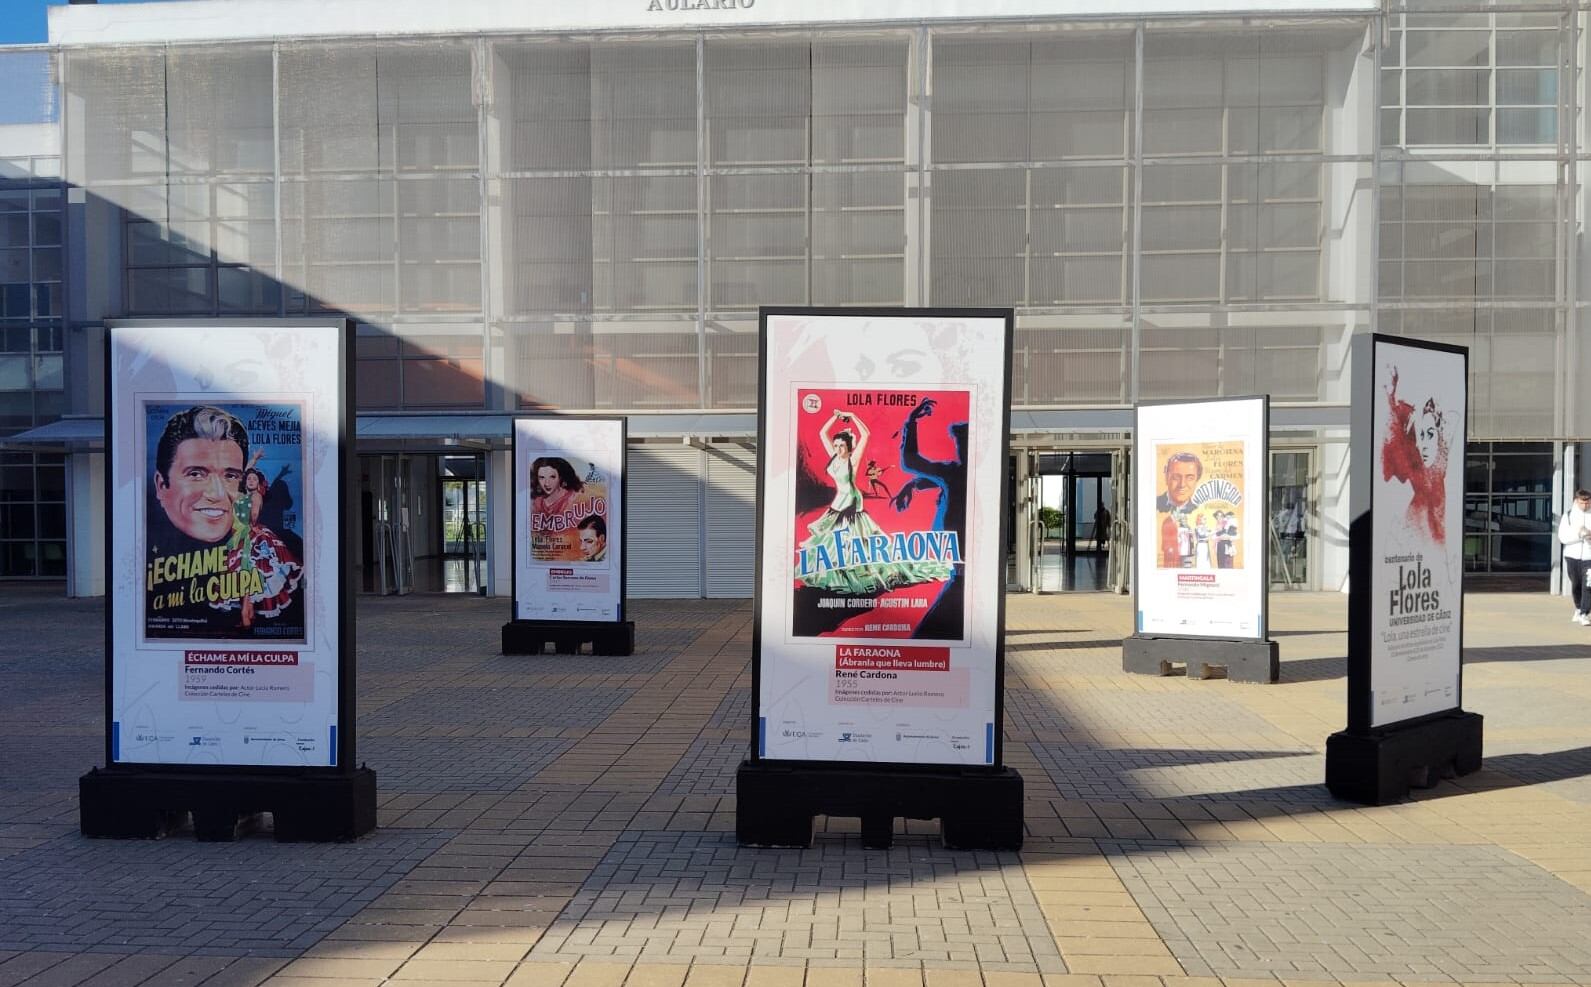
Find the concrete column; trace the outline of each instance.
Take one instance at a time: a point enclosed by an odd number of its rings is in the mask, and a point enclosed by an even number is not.
[[[1025,452],[1017,452],[1016,457],[1015,485],[1016,489],[1014,582],[1019,591],[1033,592],[1031,574],[1034,549],[1031,520],[1040,506],[1035,502],[1038,493],[1032,488],[1030,467],[1032,457]]]
[[[66,474],[68,505],[69,551],[66,592],[68,597],[97,597],[106,594],[105,454],[97,452],[76,452],[67,457]]]
[[[487,596],[506,597],[512,594],[512,539],[513,535],[512,472],[512,450],[506,449],[487,452],[486,476],[488,509],[487,565]]]

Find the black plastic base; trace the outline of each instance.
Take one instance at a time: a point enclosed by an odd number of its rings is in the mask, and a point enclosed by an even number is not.
[[[634,621],[606,622],[512,620],[502,627],[502,653],[506,655],[531,655],[544,653],[550,643],[557,654],[578,654],[585,643],[589,642],[595,655],[623,656],[633,654],[635,642]]]
[[[1339,732],[1328,737],[1326,755],[1326,784],[1333,797],[1368,805],[1385,805],[1404,799],[1411,788],[1433,787],[1441,778],[1465,775],[1480,769],[1482,761],[1483,717],[1473,712],[1455,711],[1426,721],[1363,735]]]
[[[186,774],[95,768],[80,778],[80,831],[88,837],[158,839],[180,828],[191,812],[197,840],[227,842],[258,826],[260,813],[271,812],[277,842],[347,842],[367,834],[376,828],[376,774],[366,767],[341,775]]]
[[[1276,641],[1201,640],[1133,635],[1123,640],[1123,671],[1164,676],[1171,674],[1173,664],[1186,663],[1188,678],[1203,679],[1209,677],[1209,666],[1225,667],[1229,681],[1274,683],[1280,680],[1279,650]]]
[[[892,844],[894,818],[939,819],[944,846],[954,849],[1018,850],[1023,843],[1023,778],[1011,767],[992,772],[830,768],[743,761],[737,772],[736,813],[737,840],[741,845],[806,848],[812,845],[814,817],[819,814],[861,818],[863,846],[882,849]]]

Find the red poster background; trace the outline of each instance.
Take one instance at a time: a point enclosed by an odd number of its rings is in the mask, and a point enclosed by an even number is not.
[[[793,452],[796,483],[793,531],[796,550],[811,537],[810,526],[824,517],[837,490],[827,468],[831,458],[819,433],[836,409],[861,422],[869,434],[853,479],[862,496],[862,510],[886,534],[953,529],[959,534],[961,559],[967,558],[966,528],[967,504],[965,450],[958,450],[952,426],[965,433],[970,413],[970,392],[963,390],[908,390],[873,388],[799,388],[794,392],[797,448]],[[960,583],[965,580],[964,566],[957,563],[953,577],[915,583],[859,597],[803,584],[797,558],[791,558],[794,637],[959,640],[964,636],[965,621]],[[911,414],[931,399],[933,411],[916,419],[917,453],[941,467],[952,486],[959,466],[959,496],[906,467],[902,446]],[[908,503],[898,508],[896,498],[907,484],[915,484]],[[937,602],[945,604],[928,629],[922,625]],[[878,466],[877,484],[869,483],[868,461]],[[831,428],[831,436],[841,430],[858,431],[843,421]],[[875,600],[871,608],[852,607],[851,600]]]

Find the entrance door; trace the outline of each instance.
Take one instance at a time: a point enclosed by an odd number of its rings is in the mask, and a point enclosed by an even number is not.
[[[1102,590],[1110,584],[1110,548],[1115,526],[1119,479],[1115,474],[1116,452],[1109,450],[1043,453],[1038,456],[1039,508],[1043,538],[1036,542],[1034,591]]]
[[[1314,580],[1309,542],[1311,520],[1316,516],[1312,480],[1312,453],[1307,450],[1278,450],[1271,453],[1268,510],[1269,529],[1267,542],[1270,547],[1270,578],[1273,586],[1304,589],[1312,588]]]
[[[484,454],[463,457],[449,456],[441,458],[441,488],[442,522],[441,533],[442,589],[449,592],[484,592],[487,536],[487,510]]]
[[[408,466],[407,457],[399,455],[362,456],[362,501],[365,505],[368,529],[363,540],[366,590],[384,595],[405,595],[413,590],[413,554],[410,532],[407,474]]]

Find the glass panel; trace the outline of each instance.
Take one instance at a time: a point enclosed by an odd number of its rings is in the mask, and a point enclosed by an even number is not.
[[[405,407],[480,407],[484,405],[484,366],[481,336],[472,335],[404,336],[401,341],[404,358],[402,373],[402,402]]]
[[[34,538],[36,533],[35,507],[33,503],[25,501],[20,503],[0,502],[0,536],[7,538]]]

